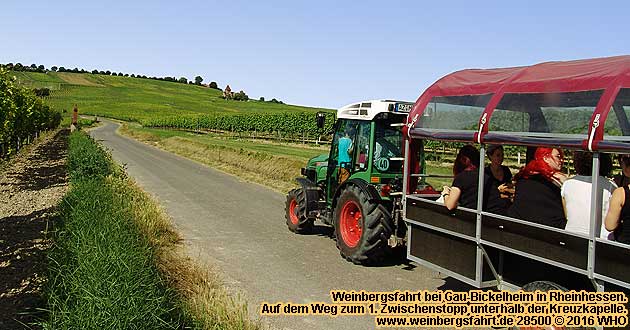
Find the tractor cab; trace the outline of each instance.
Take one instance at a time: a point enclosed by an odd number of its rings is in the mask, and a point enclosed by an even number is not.
[[[402,222],[399,230],[395,223],[402,211],[402,188],[404,149],[403,128],[414,103],[390,100],[372,100],[350,104],[338,109],[331,147],[328,154],[312,158],[302,170],[304,177],[296,179],[302,188],[290,191],[287,198],[287,225],[293,232],[309,232],[315,219],[335,227],[335,231],[338,236],[338,245],[343,256],[356,263],[369,263],[383,256],[388,246],[399,245],[404,238],[405,227]],[[364,235],[366,231],[365,220],[376,221],[382,225],[377,228],[383,229],[381,242],[368,242]],[[320,114],[317,122],[322,122]]]
[[[403,142],[402,128],[413,103],[386,100],[384,101],[369,101],[351,104],[338,110],[337,121],[328,160],[325,180],[326,184],[327,205],[332,206],[335,194],[339,186],[348,180],[360,180],[366,183],[374,185],[384,198],[388,198],[391,187],[386,185],[393,181],[402,179],[403,157],[402,158]]]

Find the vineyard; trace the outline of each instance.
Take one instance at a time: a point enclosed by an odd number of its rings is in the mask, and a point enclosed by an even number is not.
[[[0,157],[4,158],[13,154],[24,145],[29,143],[38,136],[41,131],[52,129],[58,126],[61,121],[61,114],[53,109],[36,96],[29,90],[24,87],[10,74],[0,69]]]
[[[332,129],[335,112],[328,109],[306,107],[252,100],[245,102],[221,99],[221,91],[206,87],[169,82],[126,77],[73,73],[50,72],[46,73],[22,72],[14,72],[20,82],[30,88],[50,88],[50,95],[44,101],[53,108],[68,111],[77,103],[80,114],[85,114],[136,122],[148,127],[159,127],[192,130],[219,130],[233,132],[254,132],[257,137],[266,134],[284,138],[309,136],[313,138]],[[319,131],[316,126],[316,112],[328,112],[326,120],[326,129]]]
[[[173,128],[193,130],[220,130],[234,132],[258,132],[265,133],[280,132],[291,136],[308,134],[314,136],[332,130],[335,119],[334,113],[329,113],[326,117],[325,126],[323,130],[319,129],[316,124],[316,113],[310,112],[280,113],[262,113],[235,115],[214,115],[159,118],[139,121],[144,127],[154,127]]]

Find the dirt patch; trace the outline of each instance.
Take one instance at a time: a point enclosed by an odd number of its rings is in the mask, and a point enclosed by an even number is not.
[[[55,208],[67,190],[67,180],[65,164],[67,145],[68,130],[61,130],[46,137],[14,160],[0,172],[0,329],[17,329],[33,327],[29,323],[35,322],[45,315],[40,310],[46,306],[42,294],[42,289],[45,279],[47,266],[46,251],[51,245],[49,230],[55,220]]]

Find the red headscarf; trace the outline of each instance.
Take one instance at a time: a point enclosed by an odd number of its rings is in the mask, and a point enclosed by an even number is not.
[[[544,159],[545,156],[551,157],[554,148],[539,147],[537,148],[533,159],[524,167],[521,170],[515,177],[515,180],[526,179],[534,175],[540,175],[553,182],[557,181],[552,177],[557,171],[551,168]],[[561,157],[564,157],[561,149],[557,149],[560,153]]]

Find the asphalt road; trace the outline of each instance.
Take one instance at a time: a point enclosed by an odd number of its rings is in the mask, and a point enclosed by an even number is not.
[[[237,292],[248,301],[250,314],[256,317],[262,301],[296,303],[331,302],[329,292],[333,289],[379,291],[408,290],[428,290],[452,288],[439,273],[414,264],[397,264],[380,267],[364,267],[351,264],[341,258],[333,240],[327,236],[328,230],[319,227],[319,235],[296,235],[287,230],[284,218],[285,196],[260,185],[245,182],[235,177],[181,157],[119,135],[115,131],[119,125],[109,122],[89,133],[111,150],[114,157],[119,163],[126,164],[128,173],[148,192],[155,196],[163,205],[184,238],[192,256],[217,267],[221,272],[229,288]],[[375,329],[374,319],[370,316],[332,318],[321,316],[274,316],[261,319],[277,329]]]

